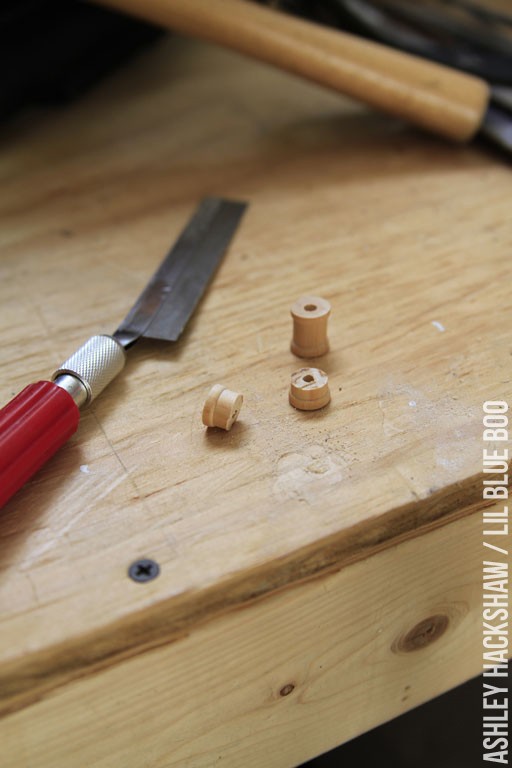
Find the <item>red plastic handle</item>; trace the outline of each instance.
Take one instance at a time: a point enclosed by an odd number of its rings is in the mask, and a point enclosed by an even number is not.
[[[77,429],[80,416],[78,408],[70,394],[60,387],[50,381],[40,381],[28,386],[0,411],[0,508],[69,438]]]

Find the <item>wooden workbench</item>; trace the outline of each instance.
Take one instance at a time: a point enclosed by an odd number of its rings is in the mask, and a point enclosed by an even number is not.
[[[0,400],[3,404],[28,383],[46,377],[90,335],[114,330],[202,196],[210,194],[246,200],[251,204],[215,280],[184,336],[175,346],[144,341],[132,353],[126,370],[83,415],[78,433],[3,510],[0,517],[0,742],[4,768],[208,768],[212,765],[290,768],[480,673],[482,402],[512,397],[510,339],[511,167],[481,147],[455,147],[309,84],[219,49],[174,38],[165,40],[78,103],[66,109],[26,115],[1,131]],[[301,414],[286,402],[290,373],[303,364],[289,352],[292,302],[306,292],[331,301],[330,353],[317,362],[329,375],[333,402],[323,411]],[[201,404],[216,381],[245,394],[243,411],[232,432],[206,431],[201,422]],[[127,578],[128,565],[141,556],[156,560],[162,571],[157,579],[142,585]]]

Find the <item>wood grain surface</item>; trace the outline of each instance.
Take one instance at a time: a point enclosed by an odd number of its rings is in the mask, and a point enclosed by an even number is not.
[[[432,530],[454,524],[481,507],[481,459],[482,401],[511,397],[510,296],[510,167],[480,146],[456,148],[287,75],[207,45],[170,38],[66,111],[28,114],[1,130],[0,401],[6,402],[28,382],[46,377],[92,333],[113,332],[202,195],[213,194],[248,200],[251,206],[212,286],[179,344],[142,343],[131,352],[126,370],[83,415],[77,436],[3,509],[0,520],[0,695],[2,712],[14,712],[81,678],[192,632],[203,623],[276,592],[335,571],[389,548],[399,558],[403,541],[416,537],[428,549]],[[287,401],[290,373],[304,364],[290,353],[292,302],[305,293],[323,296],[333,305],[329,326],[331,351],[315,363],[329,374],[332,399],[326,410],[308,413],[295,411]],[[206,431],[200,420],[205,396],[216,381],[244,395],[244,410],[231,432]],[[158,579],[142,586],[127,578],[127,567],[138,557],[153,557],[162,567]]]
[[[222,616],[197,629],[187,637],[116,664],[98,674],[89,675],[59,689],[41,701],[0,720],[3,768],[142,768],[210,768],[217,765],[254,768],[291,768],[445,691],[481,670],[481,516],[473,514],[428,534],[428,547],[421,536],[400,544],[400,555],[392,548],[322,578],[269,597],[243,609]]]

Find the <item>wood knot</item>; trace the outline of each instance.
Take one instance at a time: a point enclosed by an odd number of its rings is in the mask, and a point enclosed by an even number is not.
[[[292,693],[295,687],[294,684],[290,683],[283,686],[280,690],[280,696],[287,696]]]
[[[444,614],[435,614],[421,621],[405,634],[396,639],[391,647],[394,653],[407,653],[425,648],[440,638],[448,628],[450,621],[448,616]]]

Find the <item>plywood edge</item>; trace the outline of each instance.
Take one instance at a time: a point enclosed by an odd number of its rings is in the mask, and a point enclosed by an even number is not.
[[[52,691],[76,679],[97,673],[126,659],[178,640],[206,622],[232,611],[244,608],[265,597],[337,571],[369,556],[440,527],[492,505],[481,498],[482,475],[478,474],[423,498],[419,499],[326,537],[282,557],[240,572],[201,590],[193,590],[162,600],[119,621],[108,623],[100,630],[70,638],[65,642],[0,665],[0,716],[20,710],[45,697]]]

